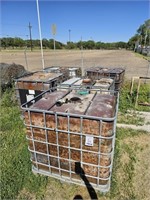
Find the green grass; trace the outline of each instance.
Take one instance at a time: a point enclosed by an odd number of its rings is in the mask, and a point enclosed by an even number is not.
[[[19,192],[24,188],[28,191],[34,192],[35,196],[43,196],[45,187],[47,183],[47,177],[41,176],[36,176],[32,173],[31,169],[30,156],[27,147],[27,142],[25,136],[25,129],[22,121],[20,117],[20,111],[17,105],[15,99],[13,90],[7,90],[3,95],[0,102],[1,112],[0,121],[1,133],[0,131],[1,137],[1,148],[0,152],[1,156],[1,199],[16,199]]]
[[[150,60],[150,57],[136,52],[134,52],[135,54],[135,56],[146,59],[146,60]]]
[[[122,88],[120,92],[119,109],[122,113],[126,113],[128,109],[129,110],[144,111],[150,111],[150,107],[146,106],[138,105],[135,109],[135,104],[137,92],[137,83],[134,83],[133,91],[132,95],[130,95],[130,91],[131,83],[129,81],[125,81]],[[150,103],[150,80],[149,82],[147,81],[148,82],[143,82],[140,87],[138,101],[138,103],[143,102],[145,102]]]
[[[119,112],[118,115],[117,123],[131,124],[136,125],[142,125],[140,126],[144,125],[144,118],[139,115],[141,114],[137,114],[137,113],[133,111],[132,113],[127,112],[125,113]]]

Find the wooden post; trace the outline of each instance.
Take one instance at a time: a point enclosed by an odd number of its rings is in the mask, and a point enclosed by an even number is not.
[[[139,78],[138,85],[136,98],[135,105],[135,109],[137,107],[138,101],[138,97],[140,86],[141,80],[139,76]]]

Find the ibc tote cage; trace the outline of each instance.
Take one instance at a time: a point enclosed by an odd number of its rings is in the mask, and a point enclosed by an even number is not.
[[[28,149],[31,154],[32,170],[33,172],[48,176],[64,181],[71,183],[80,185],[85,186],[85,184],[81,177],[83,172],[93,188],[102,192],[108,192],[110,188],[112,172],[114,152],[115,145],[116,129],[116,125],[118,109],[119,99],[119,93],[116,91],[109,91],[104,92],[114,96],[115,96],[116,100],[114,111],[114,116],[110,118],[82,115],[70,113],[49,111],[49,110],[30,108],[34,103],[30,101],[22,105],[22,109],[23,109],[26,116],[25,123],[27,130],[27,135],[26,137],[29,143]],[[60,130],[59,121],[62,117],[67,126],[67,131],[63,127]],[[75,119],[78,125],[78,130],[73,131],[72,126],[72,119]],[[87,123],[89,127],[93,123],[93,130],[89,133],[86,128]],[[90,93],[93,92],[97,94],[105,91],[89,89]],[[36,119],[40,119],[42,123],[37,123],[32,119],[33,115],[36,115]],[[82,170],[79,170],[79,173],[76,173],[76,166],[80,164]],[[35,99],[40,96],[44,97],[50,91],[46,91],[39,95]],[[53,121],[55,125],[50,127],[48,124],[50,118]],[[104,134],[105,124],[109,130],[107,134]],[[98,128],[96,135],[94,127],[96,124]],[[92,143],[98,145],[94,148]],[[71,89],[67,90],[67,95],[71,90]],[[53,134],[55,135],[55,139],[53,138]],[[48,133],[54,133],[49,135]]]
[[[18,101],[19,106],[30,100],[32,98],[33,102],[35,97],[50,89],[53,91],[54,91],[55,87],[63,81],[63,74],[59,73],[52,73],[41,71],[34,71],[36,72],[31,72],[27,74],[16,79],[14,79],[15,83],[16,97]],[[33,80],[32,81],[30,77],[35,76],[39,73],[40,74],[49,74],[49,77],[48,77],[44,79],[37,78]],[[40,99],[38,98],[36,98],[36,101]],[[50,75],[53,75],[51,78]]]
[[[82,75],[81,71],[81,67],[75,67],[59,66],[52,66],[50,67],[46,67],[44,70],[48,72],[63,73],[64,79],[64,81],[70,78],[75,77],[81,77]]]
[[[92,67],[94,68],[90,68],[86,70],[86,76],[95,80],[95,79],[99,79],[103,77],[108,77],[114,79],[115,83],[115,90],[119,91],[121,88],[123,81],[125,73],[125,69],[123,67],[121,68],[119,67],[115,68],[99,67]]]
[[[88,89],[96,89],[100,90],[98,89],[109,90],[114,90],[115,84],[114,79],[110,78],[101,78],[97,80],[91,80],[91,82],[89,83],[84,83],[84,80],[88,80],[86,78],[82,77],[78,78],[80,77],[76,77],[72,78],[67,80],[68,81],[63,82],[56,87],[59,89],[64,88],[62,89],[66,88],[66,89],[70,87],[73,89],[74,88],[83,89],[87,90]]]

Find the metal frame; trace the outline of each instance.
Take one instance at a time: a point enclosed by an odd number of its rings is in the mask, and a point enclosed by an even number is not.
[[[81,67],[73,67],[69,66],[71,67],[65,66],[53,66],[45,68],[45,71],[49,72],[53,72],[53,67],[54,68],[58,68],[55,70],[54,71],[54,72],[59,73],[57,72],[62,73],[66,76],[64,80],[66,80],[72,77],[73,77],[75,76],[71,75],[70,71],[73,70],[75,70],[76,74],[75,78],[76,77],[81,77],[82,76],[81,73]]]
[[[61,89],[67,88],[65,89],[69,88],[76,89],[74,88],[79,89],[83,89],[87,90],[88,89],[103,90],[114,90],[115,86],[115,82],[114,80],[115,79],[109,78],[113,80],[112,82],[108,88],[105,87],[105,85],[101,85],[101,86],[96,85],[95,86],[96,82],[92,82],[94,83],[90,84],[91,83],[83,85],[79,84],[75,84],[79,82],[78,81],[85,79],[87,78],[83,77],[77,78],[79,77],[75,78],[72,78],[66,81],[61,83],[61,84],[56,87],[59,89],[63,88]],[[108,77],[100,77],[102,78],[97,80],[106,79],[104,78],[108,79]]]
[[[34,172],[59,179],[65,181],[72,183],[81,185],[85,186],[84,181],[73,178],[74,171],[72,170],[71,165],[76,160],[71,159],[71,151],[74,150],[80,152],[80,156],[81,160],[80,159],[81,166],[86,165],[93,167],[97,170],[97,176],[93,176],[86,174],[86,178],[93,178],[98,181],[95,183],[89,182],[95,189],[102,191],[100,192],[105,192],[109,191],[110,187],[111,177],[112,173],[113,161],[115,144],[116,130],[116,124],[118,108],[119,100],[119,93],[114,91],[108,91],[116,96],[117,100],[115,109],[115,113],[114,117],[110,118],[105,118],[92,116],[80,115],[69,113],[55,112],[29,108],[32,102],[30,101],[22,105],[22,109],[29,114],[28,115],[29,123],[24,125],[28,128],[30,128],[31,133],[31,137],[27,136],[27,140],[33,144],[33,149],[28,148],[31,154],[31,160],[33,165],[32,168],[33,172]],[[99,122],[99,135],[96,135],[83,132],[83,122],[85,119],[92,120]],[[88,136],[93,137],[93,140],[98,139],[99,141],[98,147],[98,151],[92,151],[83,149],[83,139]],[[102,128],[103,122],[112,122],[113,124],[112,135],[108,136],[102,136]],[[89,153],[93,154],[99,158],[97,164],[93,164],[89,163],[83,161],[83,153]],[[32,124],[31,114],[32,112],[42,114],[43,118],[43,126]],[[70,130],[70,119],[75,117],[80,120],[80,131],[76,132]],[[34,135],[33,128],[41,129],[45,131],[45,141],[35,140]],[[106,153],[102,152],[101,151],[102,140],[112,140],[111,147],[111,151]],[[72,147],[70,141],[71,135],[78,135],[80,138],[80,148]],[[58,119],[63,116],[66,117],[68,130],[59,129],[58,124]],[[59,144],[59,139],[58,137],[60,132],[66,134],[68,138],[68,146],[64,146]],[[47,114],[55,117],[55,127],[51,128],[47,127],[46,118]],[[48,142],[48,131],[55,131],[57,138],[57,143]],[[41,152],[36,150],[35,145],[36,142],[41,143],[39,144],[45,145],[46,152]],[[109,171],[109,176],[103,179],[100,175],[100,167]],[[58,155],[56,156],[52,155],[47,146],[54,145],[57,149]],[[67,149],[68,153],[68,158],[62,158],[60,155],[60,147]],[[100,164],[103,155],[110,159],[110,164],[106,166]],[[62,159],[65,160],[69,165],[68,169],[62,169],[60,160]],[[58,167],[53,166],[51,163],[51,158],[56,159],[58,163]],[[42,162],[42,156],[48,159],[46,163]],[[47,167],[48,171],[39,168],[39,166]],[[68,173],[68,176],[64,176],[61,171]],[[104,181],[108,184],[100,184],[99,181]],[[57,170],[57,174],[52,172],[53,169]],[[97,90],[91,89],[91,91],[97,92]],[[48,92],[43,92],[42,97],[43,95]],[[99,90],[100,93],[104,91]]]
[[[107,71],[102,73],[101,71],[97,71],[94,69],[99,68],[97,69],[102,70],[105,68],[103,67],[95,67],[97,68],[93,67],[95,68],[90,69],[92,68],[86,70],[86,73],[87,77],[91,77],[93,78],[94,76],[94,79],[99,79],[103,77],[106,77],[114,79],[115,83],[115,90],[118,91],[120,90],[122,83],[124,78],[125,70],[124,68],[109,68],[105,67],[109,70]],[[116,69],[122,69],[122,72],[118,73],[120,72],[112,72]]]
[[[59,73],[59,76],[56,72],[56,77],[52,78],[49,80],[44,81],[40,80],[33,80],[35,81],[29,80],[19,80],[22,78],[30,76],[34,74],[35,73],[40,72],[44,72],[42,71],[38,71],[31,73],[27,74],[24,76],[22,76],[17,79],[15,79],[15,83],[16,97],[18,101],[19,107],[21,104],[21,99],[20,92],[18,91],[29,90],[31,89],[27,88],[29,89],[25,88],[19,88],[19,82],[23,83],[23,87],[24,85],[24,83],[33,83],[37,85],[34,87],[38,87],[38,83],[41,83],[42,85],[42,89],[40,90],[41,89],[37,90],[37,89],[33,91],[41,91],[41,93],[44,91],[46,91],[50,89],[53,91],[53,88],[57,88],[55,87],[62,82],[62,78],[63,74],[61,73]],[[52,88],[52,83],[54,84]]]
[[[139,92],[140,88],[141,80],[150,80],[150,77],[132,77],[131,83],[130,94],[132,97],[133,91],[134,82],[137,78],[138,82],[137,91],[135,103],[135,108],[137,108],[138,104],[138,100]],[[149,106],[150,106],[150,104],[141,103],[140,105]]]

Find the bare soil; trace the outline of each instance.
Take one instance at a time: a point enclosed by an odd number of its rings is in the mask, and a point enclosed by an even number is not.
[[[125,68],[125,78],[130,79],[134,76],[150,76],[150,65],[148,59],[146,59],[142,56],[135,53],[131,51],[123,50],[83,50],[82,52],[79,50],[55,50],[57,51],[49,50],[45,50],[43,54],[43,60],[41,54],[41,52],[36,50],[32,51],[32,52],[28,50],[26,51],[12,51],[4,50],[6,51],[1,51],[1,62],[8,63],[14,63],[23,65],[27,70],[32,71],[41,70],[44,68],[52,66],[81,67],[83,63],[83,65],[84,71],[86,68],[98,66],[115,68],[116,67],[121,67]],[[42,59],[44,62],[43,66]]]

